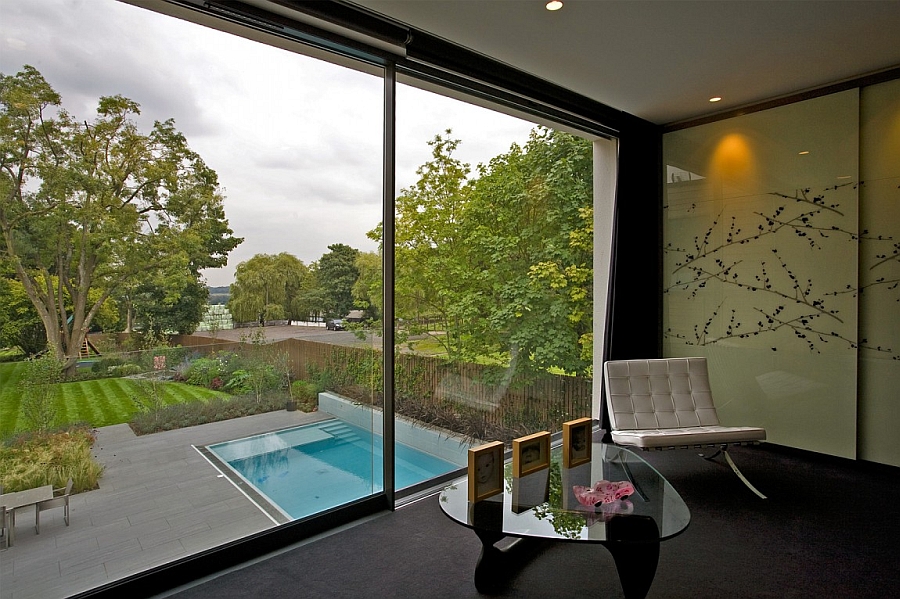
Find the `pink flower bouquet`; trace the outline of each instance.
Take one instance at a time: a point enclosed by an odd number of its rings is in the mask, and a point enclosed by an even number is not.
[[[626,481],[614,482],[602,480],[597,482],[591,487],[580,486],[580,485],[573,486],[573,491],[580,504],[590,507],[596,506],[599,504],[610,504],[615,502],[634,493],[634,488],[632,483]]]

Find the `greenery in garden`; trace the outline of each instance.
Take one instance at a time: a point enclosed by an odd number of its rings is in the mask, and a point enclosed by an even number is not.
[[[92,459],[91,450],[94,439],[92,428],[85,425],[74,425],[60,431],[49,431],[38,434],[23,434],[0,444],[0,482],[5,492],[13,492],[51,484],[56,488],[63,488],[71,476],[73,480],[73,492],[77,493],[97,488],[103,468]]]
[[[18,347],[33,355],[49,347],[47,357],[1,370],[4,379],[0,397],[0,435],[27,429],[45,431],[80,420],[98,426],[132,421],[134,429],[148,432],[285,407],[288,399],[304,410],[315,410],[318,390],[335,389],[361,402],[380,403],[381,355],[373,349],[359,359],[305,365],[310,381],[293,381],[289,357],[256,333],[244,339],[241,350],[195,355],[183,348],[165,348],[165,333],[193,331],[209,296],[199,272],[222,264],[241,240],[231,235],[216,175],[192,149],[170,119],[141,133],[134,120],[140,106],[122,96],[101,97],[94,121],[78,120],[61,108],[61,99],[34,68],[25,67],[18,75],[0,77],[0,145],[3,149],[0,184],[0,346]],[[553,372],[590,376],[592,339],[592,150],[590,142],[568,134],[537,127],[526,142],[474,169],[454,157],[461,142],[448,131],[429,142],[433,156],[417,170],[418,180],[397,197],[395,308],[405,349],[413,350],[412,339],[442,359],[438,373],[425,374],[420,365],[399,365],[396,375],[398,410],[405,415],[481,438],[504,438],[533,427],[552,427],[562,412],[531,410],[531,397],[506,402],[506,392]],[[238,321],[261,322],[314,317],[341,318],[354,309],[363,311],[367,327],[378,328],[382,306],[381,256],[334,242],[320,259],[307,265],[289,253],[259,254],[238,265],[228,304]],[[438,397],[437,381],[461,376],[454,367],[474,364],[478,385],[490,386],[501,417],[490,423],[478,409]],[[144,332],[126,342],[143,351],[131,355],[106,353],[89,370],[76,368],[84,335],[92,328]],[[368,236],[381,241],[380,224]]]
[[[308,303],[309,293],[315,286],[315,276],[304,263],[291,254],[283,252],[277,255],[258,254],[237,266],[229,300],[227,305],[235,319],[241,322],[260,322],[293,318],[298,319],[312,313],[320,312],[323,307],[315,302]]]
[[[592,338],[592,147],[589,141],[565,133],[536,128],[523,148],[514,144],[508,152],[477,168],[477,177],[470,177],[470,167],[453,156],[460,142],[448,132],[431,140],[432,160],[418,169],[419,181],[397,197],[396,248],[396,314],[413,325],[412,332],[432,335],[440,342],[451,360],[472,362],[493,355],[516,370],[541,371],[555,367],[571,373],[590,373]],[[380,228],[369,234],[380,239]]]
[[[397,197],[395,314],[404,324],[400,338],[425,334],[450,361],[511,365],[509,372],[563,372],[590,376],[592,361],[592,148],[590,142],[566,133],[536,127],[525,146],[513,145],[508,152],[477,168],[476,172],[453,156],[460,143],[448,132],[431,140],[432,159],[418,169],[419,181]],[[363,310],[372,322],[381,318],[381,257],[335,243],[321,259],[307,267],[290,255],[258,255],[240,265],[229,305],[238,320],[256,321],[287,317],[302,318],[314,314],[342,317],[353,308]],[[380,224],[368,236],[381,241]]]
[[[129,378],[107,378],[101,379],[60,383],[52,386],[56,417],[50,427],[61,427],[71,423],[84,422],[96,427],[128,422],[138,410],[132,398],[141,393],[141,380]],[[6,437],[30,428],[23,419],[23,395],[21,386],[27,370],[27,362],[0,363],[0,437]],[[226,397],[227,393],[202,388],[185,383],[168,382],[160,386],[163,403],[167,405],[203,401],[216,397]]]
[[[101,97],[93,122],[74,117],[61,107],[61,98],[34,67],[27,66],[15,75],[0,75],[0,237],[4,268],[11,268],[38,315],[49,346],[64,363],[66,375],[73,375],[85,336],[108,300],[115,300],[126,314],[126,331],[145,305],[175,307],[183,295],[205,295],[206,287],[198,286],[201,269],[225,265],[228,253],[241,242],[229,229],[216,173],[190,148],[172,120],[154,123],[151,132],[142,134],[133,118],[140,113],[139,104],[121,96]],[[176,328],[189,330],[190,322]]]

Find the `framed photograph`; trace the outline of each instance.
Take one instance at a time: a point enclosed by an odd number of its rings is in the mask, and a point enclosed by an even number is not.
[[[563,468],[571,468],[589,462],[591,459],[592,438],[591,440],[592,419],[587,417],[563,423]]]
[[[513,477],[521,477],[550,466],[550,432],[544,431],[515,439],[512,443],[513,455]]]
[[[502,492],[504,479],[503,474],[503,456],[504,444],[500,441],[496,441],[468,450],[468,479],[469,483],[468,490],[469,502],[475,503]]]

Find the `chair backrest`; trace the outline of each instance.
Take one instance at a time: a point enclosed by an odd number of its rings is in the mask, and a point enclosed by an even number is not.
[[[68,496],[69,495],[71,494],[71,491],[73,487],[73,479],[70,477],[67,482],[64,495]]]
[[[604,374],[609,415],[613,430],[628,430],[682,428],[701,426],[714,426],[719,424],[709,384],[706,358],[666,358],[661,359],[609,361],[604,364]]]

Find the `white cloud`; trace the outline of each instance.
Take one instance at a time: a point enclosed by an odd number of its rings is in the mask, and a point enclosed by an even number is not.
[[[257,253],[291,252],[305,262],[316,260],[334,243],[344,243],[368,252],[377,246],[364,235],[381,221],[382,83],[379,78],[110,0],[2,0],[3,33],[0,39],[0,71],[8,75],[33,64],[62,96],[64,106],[77,117],[91,119],[99,96],[121,94],[142,105],[141,125],[147,129],[153,121],[173,118],[193,147],[216,172],[225,191],[226,214],[236,234],[246,240],[230,257],[228,267],[205,273],[210,285],[230,284],[235,265]],[[449,127],[462,142],[456,156],[473,167],[507,150],[512,142],[523,143],[533,125],[517,119],[402,85],[398,93],[397,190],[415,183],[415,169],[431,157],[426,142]]]

